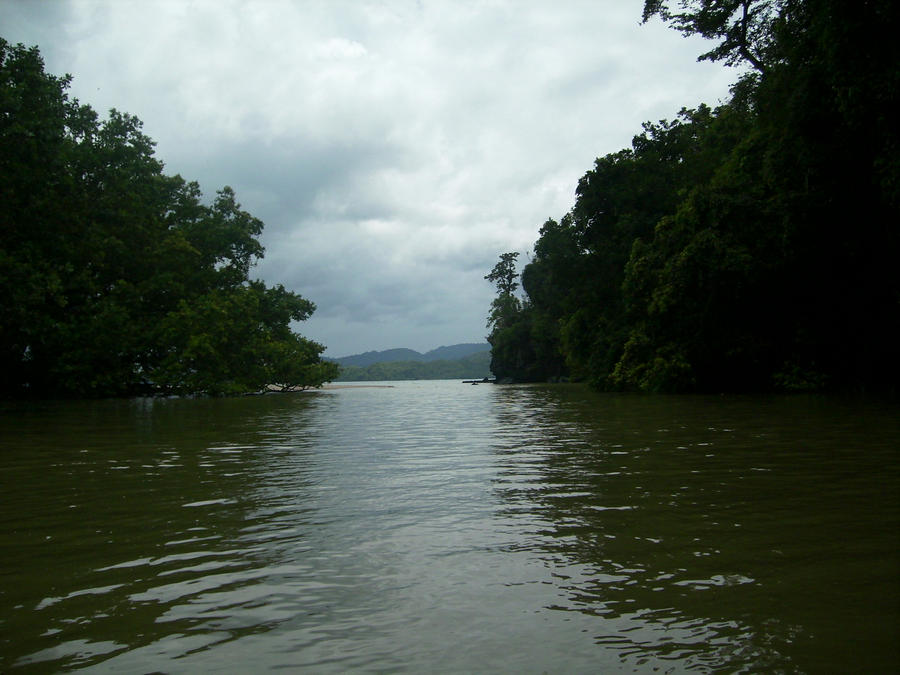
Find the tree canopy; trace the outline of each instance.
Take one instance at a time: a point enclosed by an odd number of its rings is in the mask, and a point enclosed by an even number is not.
[[[734,84],[730,100],[713,109],[704,105],[682,109],[674,119],[645,124],[629,148],[600,157],[578,183],[574,207],[558,221],[546,221],[520,278],[525,297],[490,335],[497,373],[515,371],[520,379],[572,378],[588,380],[599,388],[674,391],[896,389],[900,338],[900,276],[897,272],[900,168],[897,125],[891,121],[900,93],[896,3],[887,0],[847,3],[836,0],[681,0],[677,2],[646,0],[643,19],[659,16],[677,30],[714,39],[717,45],[699,58],[752,65]]]
[[[316,306],[280,285],[270,287],[249,278],[250,269],[265,252],[258,239],[264,224],[241,208],[231,187],[221,189],[211,203],[205,203],[198,184],[165,174],[138,117],[112,110],[105,120],[66,93],[71,78],[46,74],[39,50],[0,41],[0,369],[4,374],[1,395],[118,396],[145,394],[229,394],[258,390],[271,383],[302,387],[318,386],[338,375],[336,366],[319,360],[324,347],[293,332],[289,324],[309,318]]]
[[[763,73],[772,60],[775,42],[775,22],[784,12],[789,0],[679,0],[680,11],[673,11],[668,0],[645,0],[643,15],[644,24],[653,16],[658,16],[686,36],[696,34],[708,39],[716,39],[720,41],[716,47],[700,56],[699,60],[724,60],[729,66],[744,61]]]

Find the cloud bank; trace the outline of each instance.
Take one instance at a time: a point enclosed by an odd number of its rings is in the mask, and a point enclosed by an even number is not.
[[[268,251],[254,273],[269,284],[280,283],[317,303],[318,311],[298,331],[327,345],[331,357],[401,346],[424,352],[443,344],[482,341],[493,289],[483,278],[503,251],[528,253],[547,217],[559,218],[572,206],[577,179],[591,168],[594,158],[627,147],[643,121],[673,117],[681,107],[722,101],[737,73],[714,64],[695,62],[704,42],[685,38],[657,23],[639,25],[642,2],[517,0],[445,1],[156,1],[0,2],[0,34],[8,41],[40,46],[49,72],[73,74],[72,94],[101,113],[113,107],[141,117],[168,171],[199,182],[208,197],[224,185],[232,186],[244,208],[267,223],[261,240]]]

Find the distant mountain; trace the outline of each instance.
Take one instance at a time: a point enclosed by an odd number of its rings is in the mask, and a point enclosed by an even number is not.
[[[487,343],[463,343],[449,346],[441,346],[422,355],[422,360],[426,361],[447,360],[458,360],[474,354],[490,350],[491,346]]]
[[[327,360],[335,361],[343,366],[351,366],[366,367],[375,363],[401,361],[421,361],[423,356],[421,353],[410,349],[399,348],[382,351],[371,351],[359,354],[336,358]]]
[[[371,351],[359,354],[335,358],[325,358],[328,360],[336,362],[343,366],[354,366],[364,368],[377,363],[400,362],[429,362],[441,360],[458,360],[474,354],[490,350],[490,345],[486,343],[464,343],[448,346],[442,346],[423,354],[414,350],[403,348],[398,348],[381,351]]]
[[[490,367],[491,354],[489,350],[483,350],[458,359],[443,359],[428,361],[422,359],[386,362],[378,362],[364,367],[349,365],[341,365],[342,372],[335,382],[361,381],[431,380],[438,379],[483,379],[491,376]]]

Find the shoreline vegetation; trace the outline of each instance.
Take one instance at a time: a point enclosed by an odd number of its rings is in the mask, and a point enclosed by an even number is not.
[[[270,384],[262,391],[248,394],[248,395],[261,394],[284,393],[297,393],[309,391],[324,390],[352,389],[359,388],[394,388],[394,385],[346,384],[325,383],[317,387],[286,387]]]
[[[660,19],[677,31],[710,39],[711,50],[698,57],[743,68],[725,103],[682,108],[673,119],[645,123],[628,148],[599,157],[579,181],[572,210],[542,224],[530,261],[518,270],[518,252],[503,253],[486,278],[498,288],[488,316],[490,352],[483,370],[434,363],[372,364],[356,370],[322,358],[325,347],[290,329],[314,313],[316,304],[294,292],[250,278],[250,270],[263,256],[261,221],[243,210],[228,185],[205,199],[197,182],[166,174],[138,117],[112,109],[106,119],[67,93],[71,77],[47,74],[38,48],[0,42],[0,311],[0,398],[234,395],[263,391],[272,381],[303,390],[340,380],[473,379],[493,374],[498,382],[584,381],[601,390],[663,392],[871,391],[897,394],[900,377],[900,277],[895,268],[900,255],[900,132],[892,117],[900,105],[896,37],[900,13],[894,0],[747,0],[726,2],[645,0],[642,20]]]
[[[711,49],[698,58],[742,67],[729,99],[716,107],[683,108],[674,119],[645,123],[628,148],[600,157],[578,182],[574,207],[559,219],[544,222],[527,264],[519,270],[517,252],[503,253],[486,278],[497,287],[488,318],[493,372],[500,381],[540,382],[566,378],[608,391],[685,392],[897,392],[900,379],[900,277],[896,267],[900,252],[900,130],[893,118],[900,104],[896,42],[900,11],[894,0],[848,3],[842,0],[754,0],[727,2],[645,0],[642,20],[660,19],[677,31],[710,39]]]
[[[12,46],[0,37],[0,224],[0,373],[0,398],[231,395],[260,391],[270,382],[283,382],[292,387],[316,387],[337,377],[338,365],[320,359],[325,347],[290,330],[292,322],[308,319],[316,304],[280,285],[270,286],[249,277],[250,270],[265,254],[259,239],[264,223],[241,208],[231,187],[223,187],[211,201],[203,196],[197,183],[163,173],[163,166],[137,117],[113,109],[102,122],[94,110],[66,94],[71,78],[47,75],[38,47]]]

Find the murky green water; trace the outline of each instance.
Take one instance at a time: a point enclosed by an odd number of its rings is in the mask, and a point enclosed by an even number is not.
[[[280,668],[312,672],[836,672],[896,672],[900,666],[900,408],[894,403],[816,398],[598,396],[575,386],[474,386],[451,382],[418,382],[382,389],[350,389],[226,400],[159,400],[1,405],[0,419],[0,671],[173,672],[252,672]]]

